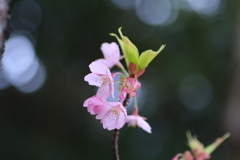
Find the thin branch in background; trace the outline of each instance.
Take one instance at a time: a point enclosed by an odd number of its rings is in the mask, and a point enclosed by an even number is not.
[[[237,13],[234,35],[234,39],[232,63],[234,64],[234,71],[233,76],[231,82],[231,86],[230,88],[226,106],[225,117],[226,125],[227,129],[231,134],[232,155],[231,159],[234,160],[239,160],[240,158],[240,151],[239,153],[240,147],[240,136],[239,138],[240,130],[240,125],[239,127],[240,117],[239,115],[240,111],[240,82],[240,44],[240,15],[239,17],[240,11],[240,4],[238,1],[237,8],[238,6]]]
[[[9,0],[0,0],[0,56],[1,60],[4,52],[4,43],[5,39],[9,38],[8,37],[7,24],[7,20],[9,16],[8,15],[9,6],[8,3],[9,5]]]

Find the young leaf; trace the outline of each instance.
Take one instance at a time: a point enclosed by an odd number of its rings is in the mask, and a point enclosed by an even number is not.
[[[133,63],[137,65],[139,54],[138,49],[136,47],[127,37],[123,35],[121,31],[121,26],[118,30],[118,31],[120,35],[121,39],[119,39],[119,37],[115,34],[111,33],[110,35],[115,36],[117,39],[123,52],[125,58],[126,64],[128,67],[129,63]]]
[[[138,62],[138,70],[140,70],[145,69],[152,60],[163,50],[166,45],[161,45],[161,46],[158,51],[148,50],[143,52],[140,56]]]
[[[230,133],[226,133],[225,135],[220,138],[218,138],[214,141],[216,142],[214,142],[206,147],[205,146],[205,151],[209,154],[211,154],[220,144],[230,136]]]

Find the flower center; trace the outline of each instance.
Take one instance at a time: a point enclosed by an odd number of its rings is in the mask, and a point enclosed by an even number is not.
[[[107,75],[103,75],[102,77],[101,75],[102,85],[104,86],[110,82],[110,80],[108,76]]]
[[[120,112],[118,108],[114,108],[116,109],[111,110],[111,115],[115,117],[119,116]]]
[[[113,120],[118,119],[119,119],[120,113],[121,111],[119,107],[117,106],[113,106],[111,110],[107,113],[109,113],[109,119]]]

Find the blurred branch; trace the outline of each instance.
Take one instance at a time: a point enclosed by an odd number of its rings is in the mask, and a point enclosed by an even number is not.
[[[4,41],[7,37],[6,33],[7,34],[6,28],[7,26],[8,13],[7,15],[9,8],[8,3],[9,5],[9,0],[0,0],[0,49],[1,57],[4,51]]]
[[[235,36],[233,48],[233,58],[234,66],[234,70],[230,91],[229,93],[227,106],[226,111],[226,122],[227,128],[231,133],[231,137],[233,145],[233,151],[232,160],[239,160],[240,158],[240,151],[239,153],[240,145],[240,136],[239,138],[240,132],[240,124],[239,126],[240,118],[240,3],[238,3],[237,8],[238,6],[238,10],[236,12],[237,17],[236,22],[234,36]]]

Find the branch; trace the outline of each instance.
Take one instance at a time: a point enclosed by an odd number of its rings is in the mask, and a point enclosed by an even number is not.
[[[113,151],[114,160],[120,160],[118,150],[118,140],[119,130],[117,129],[115,129],[113,135],[112,145]]]
[[[118,140],[119,130],[117,129],[115,129],[113,135],[112,144],[113,152],[114,160],[120,160],[119,156],[118,147]],[[126,108],[128,104],[130,99],[130,95],[128,94],[127,93],[126,97],[123,102],[123,106]]]
[[[130,99],[130,95],[128,94],[127,93],[125,100],[123,102],[123,106],[126,108],[128,104]]]
[[[8,37],[7,32],[7,24],[8,14],[7,14],[9,9],[8,2],[9,4],[9,0],[0,0],[0,59],[2,59],[2,56],[4,52],[4,43],[5,39],[9,38]]]

